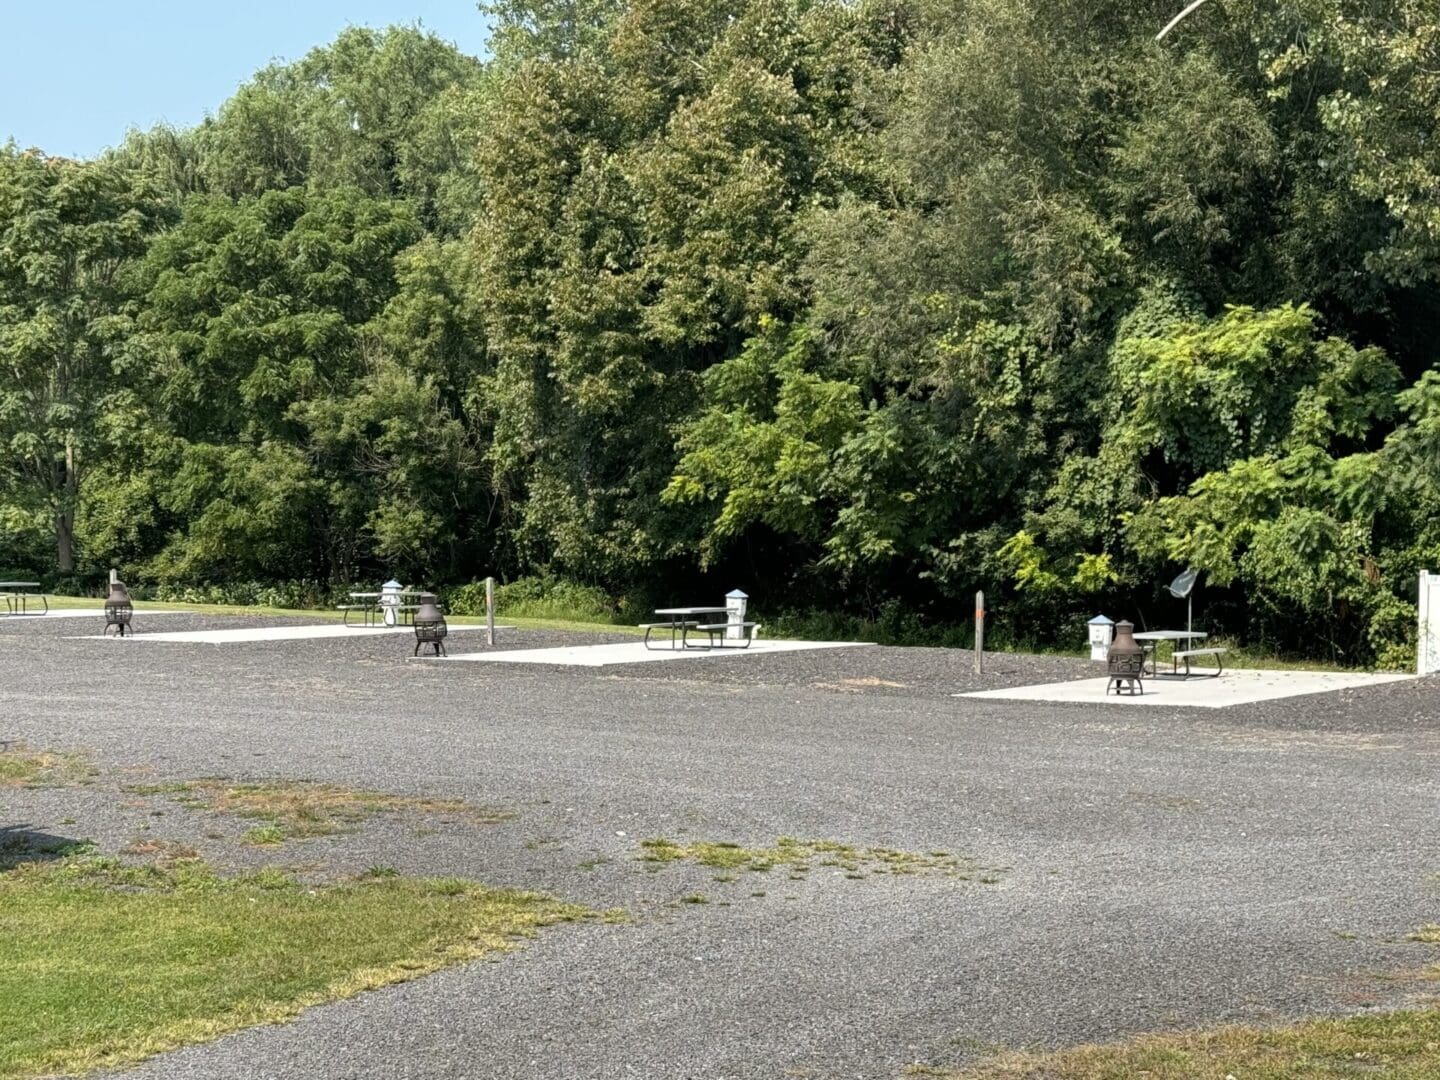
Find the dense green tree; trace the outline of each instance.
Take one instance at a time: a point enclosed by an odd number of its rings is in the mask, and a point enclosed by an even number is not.
[[[57,569],[66,575],[75,568],[75,520],[83,478],[108,437],[130,439],[136,433],[106,428],[106,414],[121,406],[114,365],[131,296],[125,281],[126,270],[145,250],[146,241],[161,219],[161,207],[122,173],[106,164],[82,163],[17,150],[13,145],[0,148],[0,449],[0,498],[11,526],[43,520],[54,536]]]
[[[290,564],[308,573],[335,574],[355,565],[368,509],[353,493],[351,457],[327,454],[328,443],[314,438],[312,419],[348,397],[372,372],[363,329],[397,293],[396,258],[420,233],[405,204],[345,189],[313,194],[294,188],[239,200],[197,195],[186,202],[181,223],[154,241],[136,277],[145,294],[124,346],[136,388],[149,408],[150,458],[119,462],[94,497],[104,504],[110,488],[123,500],[135,489],[134,470],[164,470],[147,484],[159,507],[152,526],[164,543],[153,572],[165,578],[209,580],[224,575],[263,576],[277,563],[273,552],[287,546],[301,557]],[[256,521],[269,521],[287,535],[256,543]]]
[[[572,21],[558,26],[533,7],[503,23],[508,49],[520,56],[502,86],[478,155],[487,198],[475,233],[496,373],[484,391],[496,433],[490,455],[501,491],[518,507],[518,538],[525,553],[580,573],[623,576],[672,553],[675,529],[659,498],[675,463],[670,427],[693,407],[700,372],[736,353],[767,316],[793,316],[805,302],[798,273],[802,244],[796,228],[807,206],[839,196],[849,165],[844,162],[863,112],[857,87],[880,69],[861,44],[882,31],[879,7],[764,1],[688,0],[684,3],[635,2],[604,23],[589,7],[578,23],[606,28],[565,45],[544,35],[575,31]]]
[[[405,197],[425,225],[451,235],[464,231],[476,210],[479,196],[471,160],[487,92],[484,65],[419,27],[393,27],[383,31],[353,26],[297,62],[267,66],[199,126],[182,132],[166,128],[131,133],[116,157],[182,194],[206,192],[237,198],[302,185],[318,188],[357,188],[372,196]]]

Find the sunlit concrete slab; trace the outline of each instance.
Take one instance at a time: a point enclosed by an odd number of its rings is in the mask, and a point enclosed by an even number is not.
[[[866,643],[769,640],[754,641],[748,648],[661,648],[649,649],[640,641],[596,645],[520,650],[504,650],[480,653],[456,654],[438,659],[442,662],[455,661],[521,663],[589,667],[600,667],[625,664],[729,658],[858,646]]]
[[[414,635],[413,627],[408,625],[393,627],[380,627],[347,626],[337,623],[311,625],[261,626],[178,632],[138,632],[123,641],[221,644],[395,635]],[[465,625],[449,624],[449,633],[484,630],[484,625]],[[103,635],[85,635],[97,639]],[[513,628],[497,626],[497,630]],[[123,640],[112,636],[109,640]]]
[[[1107,693],[1108,680],[1103,677],[959,694],[955,697],[1042,702],[1181,707],[1220,708],[1286,698],[1377,686],[1413,678],[1409,675],[1348,672],[1253,670],[1233,670],[1216,677],[1182,679],[1162,676],[1144,680],[1144,695]]]

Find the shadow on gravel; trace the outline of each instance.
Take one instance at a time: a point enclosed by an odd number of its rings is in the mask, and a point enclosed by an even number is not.
[[[32,829],[25,825],[0,826],[0,873],[9,872],[22,863],[51,861],[63,858],[81,842],[73,838],[61,837]]]

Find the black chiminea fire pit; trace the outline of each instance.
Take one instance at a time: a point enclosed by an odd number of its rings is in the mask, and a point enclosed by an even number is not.
[[[131,627],[133,615],[133,602],[123,582],[116,580],[110,583],[109,590],[104,607],[106,622],[104,633],[108,635],[113,627],[118,631],[119,636],[125,636],[128,632],[133,634]]]
[[[418,656],[422,644],[432,644],[436,656],[445,656],[444,640],[448,633],[446,621],[437,603],[437,597],[433,594],[425,593],[420,596],[420,603],[413,615],[413,626],[416,639],[415,649],[413,655]]]
[[[1107,659],[1108,680],[1106,694],[1113,688],[1117,694],[1123,692],[1144,694],[1143,679],[1145,671],[1146,655],[1144,649],[1133,636],[1134,624],[1127,620],[1122,620],[1116,626],[1115,637],[1109,647]]]

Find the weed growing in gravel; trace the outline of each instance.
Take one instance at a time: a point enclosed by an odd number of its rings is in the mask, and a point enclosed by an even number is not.
[[[86,783],[96,771],[84,755],[78,753],[34,750],[22,744],[7,744],[0,748],[0,788],[23,788],[66,787]]]
[[[330,835],[351,829],[374,814],[402,812],[435,816],[478,824],[498,823],[515,817],[507,811],[470,805],[464,801],[401,796],[313,782],[284,780],[238,784],[220,778],[127,786],[128,793],[150,796],[163,795],[184,806],[263,822],[244,834],[243,842],[254,845],[274,845],[289,840]]]
[[[684,861],[727,872],[740,870],[763,874],[779,867],[787,870],[791,880],[804,880],[813,867],[833,870],[855,879],[876,875],[935,875],[969,880],[983,869],[970,860],[942,851],[910,852],[881,847],[860,847],[835,841],[781,837],[770,847],[745,847],[731,842],[701,841],[685,844],[663,838],[642,841],[640,859],[655,868],[666,863]],[[715,880],[728,880],[734,877],[722,875],[715,875]],[[996,880],[993,875],[979,880],[990,883]]]
[[[223,878],[199,858],[137,865],[114,858],[80,855],[49,862],[27,862],[0,876],[0,904],[5,928],[0,945],[0,1077],[21,1078],[85,1072],[119,1066],[184,1044],[205,1041],[240,1028],[286,1020],[307,1007],[424,975],[445,966],[510,949],[545,926],[592,916],[592,912],[545,897],[452,879],[435,881],[387,875],[312,888],[275,869],[239,878]]]
[[[1219,1080],[1230,1076],[1246,1080],[1336,1080],[1343,1077],[1375,1076],[1391,1080],[1431,1080],[1440,1074],[1440,1009],[1310,1021],[1281,1028],[1227,1027],[1209,1031],[1144,1036],[1109,1045],[1087,1045],[1048,1054],[1008,1053],[974,1067],[952,1070],[924,1064],[907,1068],[906,1075],[942,1077],[954,1080],[1123,1080],[1142,1077],[1151,1080]]]
[[[192,847],[181,843],[154,838],[145,838],[133,842],[122,850],[123,854],[138,856],[149,856],[156,857],[164,862],[171,862],[195,859],[199,857],[199,852]]]
[[[276,846],[282,844],[287,838],[287,834],[284,828],[278,824],[267,824],[249,828],[241,837],[241,843],[250,846]]]

